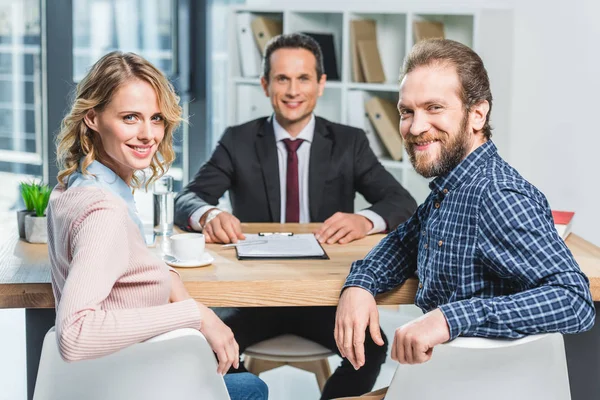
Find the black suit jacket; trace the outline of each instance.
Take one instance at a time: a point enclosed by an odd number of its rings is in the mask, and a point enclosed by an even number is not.
[[[263,117],[238,126],[231,127],[226,130],[209,161],[205,163],[195,177],[175,198],[175,222],[182,227],[188,226],[188,219],[195,210],[208,204],[216,205],[220,197],[229,189],[233,214],[243,222],[280,222],[280,188],[278,160],[274,130],[270,118]],[[416,201],[379,162],[370,147],[364,132],[358,128],[337,124],[316,116],[315,131],[310,151],[309,170],[309,209],[311,222],[322,222],[337,212],[353,213],[355,193],[359,191],[372,206],[368,208],[381,216],[386,222],[388,229],[392,229],[410,217],[416,209]]]

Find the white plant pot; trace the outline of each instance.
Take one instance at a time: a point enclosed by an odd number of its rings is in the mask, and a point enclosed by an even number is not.
[[[27,215],[25,218],[25,226],[26,240],[31,243],[47,243],[47,217],[38,217],[34,215]]]

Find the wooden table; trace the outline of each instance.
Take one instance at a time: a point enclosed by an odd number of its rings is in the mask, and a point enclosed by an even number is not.
[[[274,260],[240,261],[235,258],[235,249],[223,249],[218,245],[207,245],[207,249],[216,259],[209,267],[178,269],[191,296],[208,306],[216,307],[237,306],[311,306],[336,305],[340,291],[353,261],[361,258],[376,244],[380,241],[383,235],[373,235],[346,245],[323,245],[331,260]],[[54,299],[50,282],[50,266],[46,245],[32,244],[19,240],[15,232],[9,240],[0,246],[0,308],[54,308]],[[567,242],[577,261],[590,280],[592,294],[595,301],[600,301],[600,248],[571,233]],[[402,286],[377,298],[379,304],[413,304],[417,281],[411,278]],[[252,233],[267,231],[292,231],[296,233],[312,232],[320,224],[243,224],[243,232]],[[159,252],[166,245],[159,240],[155,251]]]
[[[216,259],[210,267],[178,269],[189,292],[197,300],[212,307],[237,306],[314,306],[335,305],[352,261],[363,257],[384,235],[374,235],[346,245],[323,245],[331,260],[306,260],[240,261],[236,259],[234,249],[223,249],[218,245],[208,245],[207,249]],[[18,239],[15,233],[0,246],[0,308],[25,308],[28,376],[28,399],[32,398],[43,338],[48,328],[54,324],[54,300],[50,283],[50,267],[46,245],[29,244]],[[572,392],[572,400],[588,400],[591,393],[600,393],[600,380],[596,379],[600,371],[600,324],[597,315],[596,326],[592,331],[577,335],[566,335],[565,340]],[[580,266],[590,280],[592,296],[595,302],[600,301],[600,249],[572,233],[566,241]],[[409,279],[405,284],[388,293],[377,298],[378,304],[413,304],[417,283],[416,279]],[[282,231],[300,233],[312,232],[319,224],[243,224],[243,231],[249,233]],[[154,251],[159,252],[168,246],[168,242],[158,241]]]
[[[207,245],[208,252],[216,258],[211,266],[196,268],[180,268],[179,272],[191,296],[210,307],[245,306],[313,306],[336,305],[342,287],[352,262],[365,256],[371,248],[380,241],[383,235],[374,235],[346,245],[323,245],[331,260],[237,260],[234,249],[222,249],[220,245]],[[50,282],[50,266],[46,245],[30,244],[18,239],[16,233],[0,249],[0,308],[54,308],[54,298]],[[243,224],[243,231],[247,233],[270,232],[282,232],[309,233],[321,224]],[[406,284],[391,292],[378,297],[378,304],[413,304],[417,283],[415,279],[411,279]],[[167,245],[159,239],[154,250],[158,253]]]

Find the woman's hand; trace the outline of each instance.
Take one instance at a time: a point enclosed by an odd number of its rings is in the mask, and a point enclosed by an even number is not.
[[[223,375],[227,372],[232,365],[237,369],[239,366],[239,346],[234,337],[233,333],[229,327],[221,321],[219,317],[211,310],[202,304],[197,303],[201,313],[201,327],[200,331],[206,338],[213,351],[216,353],[219,363],[218,368],[218,372]]]
[[[237,369],[239,366],[239,347],[230,328],[222,322],[214,312],[202,304],[197,302],[201,315],[201,325],[200,332],[204,335],[212,349],[216,353],[219,363],[218,372],[224,375],[232,365]],[[183,301],[191,298],[184,285],[180,277],[175,271],[171,271],[171,285],[170,302],[174,302]]]

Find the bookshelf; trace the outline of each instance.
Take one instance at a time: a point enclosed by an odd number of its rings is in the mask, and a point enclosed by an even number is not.
[[[313,8],[265,6],[261,7],[237,6],[231,8],[229,22],[229,107],[227,114],[228,125],[235,125],[272,113],[269,99],[263,93],[258,77],[243,77],[241,70],[241,59],[237,41],[236,14],[247,12],[253,17],[264,16],[282,21],[284,33],[300,32],[333,33],[340,81],[327,81],[323,96],[318,101],[315,113],[334,122],[349,124],[349,93],[356,91],[364,92],[366,97],[375,96],[398,102],[399,75],[405,55],[414,44],[413,21],[439,21],[443,23],[446,37],[468,45],[482,56],[490,77],[494,99],[492,121],[495,133],[494,140],[500,150],[507,147],[507,131],[510,125],[511,70],[512,66],[512,11],[508,9],[488,9],[449,7],[419,9],[397,5],[379,9],[375,6],[345,10],[322,8]],[[353,81],[351,47],[351,20],[370,19],[376,21],[378,46],[386,81],[382,83],[362,83]],[[383,166],[406,188],[411,192],[418,202],[422,202],[429,193],[428,180],[421,177],[413,169],[404,151],[402,161],[395,161],[387,157],[380,157]],[[357,209],[369,204],[358,194],[355,203]],[[214,132],[213,143],[217,143],[222,132]]]

